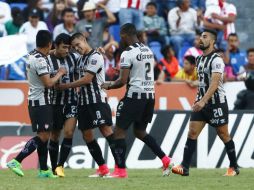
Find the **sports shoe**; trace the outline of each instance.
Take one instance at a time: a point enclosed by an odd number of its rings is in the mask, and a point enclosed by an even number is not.
[[[23,171],[20,169],[22,168],[21,163],[14,159],[13,159],[7,163],[7,167],[13,171],[16,175],[23,177],[24,175]]]
[[[181,165],[176,165],[178,166],[174,166],[172,167],[172,171],[175,175],[176,174],[184,176],[189,176],[189,170],[185,168]]]
[[[240,171],[239,167],[234,168],[236,167],[231,167],[227,169],[227,172],[222,176],[234,176],[239,175]]]
[[[126,168],[116,168],[118,169],[115,168],[114,172],[111,174],[107,176],[104,177],[108,178],[128,178],[128,176]]]
[[[48,169],[49,170],[40,170],[38,176],[40,178],[58,178],[58,176],[53,174],[53,172],[52,171]]]
[[[171,158],[167,156],[165,156],[160,160],[162,160],[163,166],[163,176],[167,176],[170,175],[171,170],[173,165],[171,163]]]
[[[57,166],[59,167],[56,167],[55,172],[56,175],[60,177],[65,177],[64,170],[65,169],[61,166]]]
[[[106,164],[104,164],[100,166],[99,167],[96,171],[96,173],[88,176],[88,177],[93,178],[102,177],[106,176],[110,174],[110,172]]]

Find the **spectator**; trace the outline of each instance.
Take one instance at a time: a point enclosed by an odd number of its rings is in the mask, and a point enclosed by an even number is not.
[[[42,21],[44,21],[44,14],[42,8],[41,9],[42,4],[42,0],[27,0],[27,6],[23,11],[23,17],[25,21],[28,21],[29,19],[29,15],[32,10],[37,9],[38,11],[39,19]]]
[[[40,21],[40,13],[38,9],[32,9],[29,15],[29,21],[25,22],[21,27],[19,33],[27,35],[27,47],[28,51],[32,51],[36,46],[36,36],[38,31],[41,30],[46,30],[48,29],[46,23],[42,21]]]
[[[112,23],[116,21],[115,16],[102,4],[97,4],[99,8],[100,8],[104,9],[107,15],[107,18],[105,17],[100,18],[96,19],[96,15],[95,10],[96,12],[96,7],[94,3],[90,2],[86,2],[83,8],[84,18],[77,23],[75,28],[77,32],[81,32],[87,39],[92,48],[96,48],[102,46],[103,42],[103,32],[106,25]]]
[[[165,37],[167,33],[167,30],[165,22],[163,18],[158,16],[157,13],[157,7],[155,3],[151,2],[146,5],[146,16],[144,16],[144,23],[145,31],[147,35],[148,40],[148,44],[153,41],[159,41],[162,47],[166,45],[165,42],[166,38]]]
[[[200,48],[200,33],[198,32],[196,32],[196,34],[194,42],[194,46],[189,48],[189,50],[188,48],[184,55],[185,56],[183,57],[188,56],[190,55],[195,57],[195,58],[200,55],[202,54],[202,50]]]
[[[177,55],[184,42],[188,42],[192,47],[195,37],[195,32],[198,25],[197,22],[197,12],[192,8],[190,8],[190,0],[180,0],[179,2],[179,6],[170,10],[169,14],[168,15],[168,20],[170,28],[171,37],[170,38],[171,43],[176,54]]]
[[[65,0],[56,0],[55,2],[54,0],[53,8],[50,12],[47,18],[46,17],[46,22],[50,32],[53,32],[55,26],[61,23],[62,19],[62,12],[66,7],[67,9],[67,1]]]
[[[72,8],[65,8],[62,13],[62,17],[63,23],[59,24],[54,28],[53,34],[53,38],[55,41],[56,36],[57,36],[62,33],[65,33],[71,35],[75,33],[74,31],[75,25],[75,17],[74,12]]]
[[[84,14],[82,10],[84,6],[85,3],[89,1],[90,0],[78,0],[77,5],[78,12],[78,16],[79,20],[82,20],[84,18]]]
[[[143,13],[142,9],[144,5],[144,0],[120,0],[120,6],[119,17],[119,21],[121,26],[125,24],[126,23],[133,23],[135,26],[137,30],[144,30],[143,17]]]
[[[13,63],[9,64],[6,68],[6,73],[5,80],[26,80],[26,62],[25,58],[20,58],[19,60]]]
[[[119,18],[120,4],[120,0],[92,0],[95,4],[100,3],[106,6],[109,10],[109,11],[113,13],[116,19],[116,22],[113,24],[119,24]]]
[[[198,77],[196,69],[196,66],[195,57],[190,55],[184,58],[184,64],[182,69],[180,69],[172,80],[173,81],[182,81],[186,82],[189,86],[193,87],[197,87],[198,85]]]
[[[11,11],[12,19],[5,23],[5,28],[7,32],[7,35],[11,35],[19,33],[19,30],[22,24],[23,24],[23,20],[22,11],[17,7],[13,7]]]
[[[231,33],[228,37],[228,47],[226,52],[226,56],[228,60],[225,62],[227,63],[231,66],[233,70],[233,74],[236,76],[241,72],[240,69],[242,67],[245,65],[246,65],[247,59],[246,52],[239,49],[239,43],[240,45],[239,39],[236,33]]]
[[[157,66],[161,72],[162,70],[165,75],[164,79],[165,81],[169,81],[173,78],[174,78],[179,69],[179,64],[177,59],[174,55],[172,48],[168,45],[167,45],[161,49],[161,54],[162,52],[163,57],[159,62]]]
[[[195,9],[195,10],[199,10],[204,11],[206,9],[206,5],[205,4],[206,0],[191,0],[191,7]]]
[[[167,21],[167,18],[169,10],[170,10],[176,7],[177,5],[177,1],[179,0],[159,0],[161,1],[156,0],[152,0],[152,2],[156,3],[158,10],[158,15],[163,17],[165,21],[166,19]]]
[[[11,11],[10,7],[7,3],[0,1],[0,24],[3,24],[10,20],[11,20]]]

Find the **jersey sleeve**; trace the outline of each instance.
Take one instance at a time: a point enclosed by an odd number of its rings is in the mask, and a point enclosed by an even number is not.
[[[233,15],[237,15],[237,11],[235,6],[232,4],[230,4],[227,9],[227,14],[230,15],[230,14]]]
[[[224,69],[225,65],[222,58],[221,57],[217,57],[212,61],[211,65],[212,63],[212,73],[216,73],[214,72],[220,73],[224,73]]]
[[[96,53],[92,55],[91,56],[88,61],[86,72],[88,72],[94,75],[99,72],[99,71],[104,65],[104,60],[101,54],[97,53]]]
[[[35,64],[35,69],[38,76],[40,76],[44,75],[49,74],[48,65],[46,60],[44,59],[46,58],[44,58],[40,57],[42,58],[38,58],[36,63]]]
[[[126,51],[122,53],[120,60],[120,68],[123,69],[127,69],[131,67],[131,61],[129,55],[128,57],[126,52]]]

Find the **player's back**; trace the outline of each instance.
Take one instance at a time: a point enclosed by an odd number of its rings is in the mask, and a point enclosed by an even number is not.
[[[126,48],[126,50],[122,53],[121,58],[121,67],[122,69],[126,68],[130,68],[129,80],[127,84],[127,89],[126,96],[132,98],[134,97],[132,96],[139,96],[136,98],[140,99],[142,95],[146,95],[148,99],[149,96],[154,96],[154,72],[153,70],[155,62],[154,61],[154,57],[153,53],[148,47],[141,43],[136,43]]]
[[[29,94],[28,92],[29,105],[35,106],[42,105],[50,104],[50,89],[47,89],[44,85],[40,78],[40,76],[42,76],[46,74],[49,74],[50,71],[47,59],[45,56],[36,50],[34,50],[28,55],[27,70],[27,74],[29,86]]]

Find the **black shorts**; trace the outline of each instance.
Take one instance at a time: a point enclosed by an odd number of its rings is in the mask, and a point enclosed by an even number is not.
[[[214,127],[218,127],[228,124],[228,106],[226,101],[225,103],[215,104],[206,104],[204,108],[201,111],[197,112],[192,112],[191,115],[190,121],[204,121]]]
[[[78,127],[80,130],[84,130],[91,129],[102,126],[112,126],[112,115],[111,110],[109,104],[105,103],[96,103],[92,104],[84,105],[79,105],[78,108]]]
[[[29,114],[32,125],[32,128],[33,132],[38,132],[49,131],[52,129],[53,123],[53,109],[52,105],[44,105],[42,106],[37,106],[31,107],[33,106],[28,106]]]
[[[76,118],[77,116],[77,105],[69,104],[65,104],[67,105],[53,105],[53,129],[62,129],[64,124],[65,120],[71,118]]]
[[[153,99],[134,99],[126,97],[124,97],[119,103],[117,107],[116,120],[116,126],[119,127],[123,129],[128,129],[128,127],[132,124],[134,124],[134,127],[142,130],[146,130],[147,124],[151,122],[153,116],[155,100]]]

